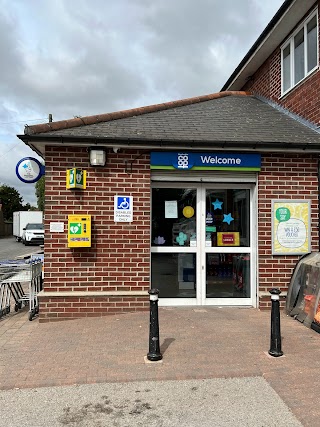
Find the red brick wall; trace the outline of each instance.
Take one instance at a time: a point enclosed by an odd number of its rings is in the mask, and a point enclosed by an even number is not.
[[[299,155],[287,159],[279,155],[263,157],[263,167],[259,177],[259,291],[266,292],[272,287],[278,287],[283,290],[287,290],[293,269],[297,260],[297,256],[271,256],[271,199],[289,198],[308,199],[312,200],[312,250],[319,250],[318,239],[318,199],[317,158]],[[320,125],[320,74],[318,69],[291,90],[291,91],[281,98],[281,44],[275,50],[242,89],[269,99],[295,114],[300,116],[317,125]],[[259,304],[260,308],[264,308],[270,305],[270,297],[263,297]],[[301,22],[305,19],[312,9],[311,9]]]
[[[84,317],[96,317],[111,314],[118,314],[128,312],[149,310],[149,299],[140,297],[44,297],[40,299],[40,305],[39,318],[41,323],[47,322],[67,320]]]
[[[121,151],[116,154],[112,152],[108,153],[107,165],[102,168],[93,168],[89,166],[87,148],[67,147],[46,147],[45,236],[45,254],[44,291],[145,291],[149,290],[150,270],[150,171],[149,154],[144,154],[137,151]],[[56,319],[105,314],[113,312],[132,311],[145,308],[148,302],[148,297],[113,297],[99,298],[40,298],[40,320]],[[68,214],[92,214],[92,248],[68,248],[67,239],[67,228]],[[133,195],[134,219],[133,223],[115,223],[113,218],[114,208],[114,198],[116,194]],[[87,186],[85,190],[66,190],[66,170],[74,167],[87,169]],[[52,233],[49,229],[50,222],[64,222],[65,233]],[[126,172],[126,166],[130,167],[132,162],[132,173]]]
[[[48,147],[46,151],[46,199],[45,222],[45,275],[44,288],[45,292],[86,291],[145,291],[149,290],[150,270],[150,170],[148,153],[140,156],[137,151],[113,153],[108,153],[108,162],[105,168],[88,168],[88,154],[85,148],[62,147]],[[265,292],[267,296],[260,299],[259,306],[265,308],[270,305],[269,289],[277,286],[283,291],[287,290],[293,269],[300,256],[273,256],[271,243],[271,199],[305,199],[311,201],[312,237],[311,241],[313,250],[318,250],[318,187],[317,172],[318,160],[310,155],[299,155],[271,154],[262,156],[262,168],[258,180],[258,239],[259,291]],[[148,298],[134,295],[122,296],[72,296],[66,297],[62,296],[42,297],[40,301],[40,321],[47,321],[94,316],[138,310],[147,310],[149,306]],[[67,224],[68,214],[80,214],[92,214],[92,248],[67,248]],[[114,194],[131,194],[134,198],[134,223],[114,224],[113,215]],[[66,170],[76,166],[87,170],[87,190],[66,190]],[[65,222],[65,233],[52,233],[49,229],[50,222]],[[132,174],[126,172],[126,163],[132,161]]]
[[[271,199],[303,199],[311,201],[311,242],[312,250],[319,250],[318,233],[318,183],[317,174],[318,160],[309,155],[299,155],[271,154],[262,156],[262,168],[258,180],[258,240],[259,274],[259,290],[263,292],[267,292],[274,287],[280,288],[282,291],[286,291],[290,282],[293,269],[300,256],[272,256],[271,213]],[[260,308],[265,308],[270,305],[270,295],[260,300]]]
[[[287,94],[281,98],[281,53],[280,46],[279,46],[258,70],[241,90],[247,90],[264,97],[268,98],[294,113],[318,125],[320,124],[320,74],[318,70],[300,83]]]

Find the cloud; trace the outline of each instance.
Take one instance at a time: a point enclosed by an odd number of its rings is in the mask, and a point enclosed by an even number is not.
[[[15,182],[15,160],[20,156],[36,155],[24,145],[11,149],[18,141],[15,135],[23,132],[23,125],[39,118],[39,122],[45,122],[50,112],[55,120],[108,112],[216,92],[220,89],[281,4],[282,0],[271,0],[267,3],[256,0],[197,0],[116,0],[57,0],[53,2],[33,0],[0,0],[0,54],[2,59],[0,71],[0,141],[2,154],[4,148],[9,148],[9,154],[0,157],[0,181]],[[31,197],[29,187],[21,192],[25,199]]]

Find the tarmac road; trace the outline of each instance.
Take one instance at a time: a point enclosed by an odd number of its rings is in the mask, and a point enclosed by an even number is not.
[[[14,236],[8,237],[0,237],[0,260],[14,260],[18,258],[18,257],[22,257],[27,256],[31,254],[40,252],[42,248],[38,245],[30,246],[27,247],[22,244],[22,242],[17,242]]]

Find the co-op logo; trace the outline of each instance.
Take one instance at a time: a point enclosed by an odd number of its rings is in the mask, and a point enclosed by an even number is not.
[[[192,159],[190,157],[189,153],[177,153],[177,158],[173,165],[176,169],[190,169],[193,167],[194,163]]]

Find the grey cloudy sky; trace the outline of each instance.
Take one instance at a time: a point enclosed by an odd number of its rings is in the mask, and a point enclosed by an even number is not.
[[[15,136],[23,133],[24,125],[46,122],[49,113],[53,114],[53,120],[103,113],[218,92],[238,64],[282,4],[281,0],[169,0],[0,0],[0,183],[16,187],[25,201],[35,205],[34,184],[24,184],[16,178],[15,167],[20,159],[26,156],[39,157]]]

